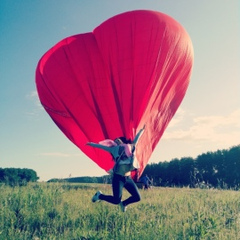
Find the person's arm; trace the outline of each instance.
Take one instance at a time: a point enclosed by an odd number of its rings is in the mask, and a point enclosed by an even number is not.
[[[135,146],[140,136],[144,130],[145,128],[145,124],[144,127],[138,132],[133,141],[133,143]]]
[[[94,147],[99,148],[111,153],[113,149],[114,148],[110,147],[99,144],[91,142],[88,142],[87,145]]]

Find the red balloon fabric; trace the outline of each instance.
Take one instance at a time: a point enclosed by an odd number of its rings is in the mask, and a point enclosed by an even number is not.
[[[109,153],[86,145],[87,142],[98,142],[105,139],[114,139],[121,136],[133,139],[138,131],[146,124],[145,130],[137,145],[136,154],[140,167],[137,177],[141,175],[152,153],[179,106],[186,92],[190,79],[193,62],[193,50],[190,38],[182,26],[175,20],[169,16],[160,12],[145,10],[137,10],[120,14],[105,21],[91,32],[65,38],[54,46],[40,59],[36,71],[36,84],[39,97],[43,106],[52,119],[65,135],[90,158],[102,168],[108,171],[113,167],[114,163]]]

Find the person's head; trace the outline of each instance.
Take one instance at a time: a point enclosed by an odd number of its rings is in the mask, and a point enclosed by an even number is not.
[[[117,138],[113,141],[116,143],[118,144],[116,145],[125,144],[132,143],[132,141],[127,139],[124,137],[118,137],[120,138]]]
[[[113,141],[118,145],[123,144],[122,140],[119,138],[117,138]]]

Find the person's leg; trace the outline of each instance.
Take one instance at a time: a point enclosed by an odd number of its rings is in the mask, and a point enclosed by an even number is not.
[[[114,174],[112,181],[112,185],[113,195],[114,196],[101,194],[98,199],[114,204],[119,204],[121,202],[123,186],[124,186],[124,177],[120,176],[121,175]]]
[[[140,201],[141,199],[141,197],[137,187],[133,180],[132,181],[131,177],[127,177],[126,180],[126,182],[124,186],[126,189],[131,195],[130,197],[122,202],[123,205],[126,206],[129,204]]]

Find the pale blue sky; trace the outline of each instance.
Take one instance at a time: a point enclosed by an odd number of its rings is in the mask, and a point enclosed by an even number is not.
[[[149,9],[163,12],[173,17],[183,25],[189,34],[193,42],[195,59],[191,82],[185,98],[178,112],[165,132],[149,162],[156,162],[189,156],[194,157],[204,152],[231,147],[240,143],[240,22],[240,6],[238,0],[200,0],[126,0],[122,1],[100,0],[24,0],[20,1],[12,0],[0,0],[0,107],[0,167],[11,167],[30,168],[36,171],[41,180],[47,180],[55,177],[64,178],[70,176],[98,176],[106,173],[89,159],[63,135],[40,105],[37,98],[35,84],[35,71],[38,60],[47,50],[63,38],[72,35],[91,31],[103,21],[117,14],[127,11],[139,9]]]

